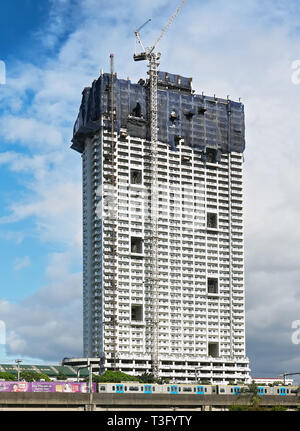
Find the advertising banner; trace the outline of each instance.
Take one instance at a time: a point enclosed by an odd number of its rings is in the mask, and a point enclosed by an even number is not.
[[[59,381],[55,382],[46,382],[42,381],[32,382],[23,382],[25,381],[18,382],[0,381],[0,392],[49,392],[72,393],[88,393],[88,384],[84,382],[63,382]],[[93,383],[93,392],[96,392],[96,385],[97,384]]]
[[[81,392],[79,393],[84,393],[88,392],[88,387],[87,383],[83,382],[62,382],[58,381],[60,382],[32,382],[31,387],[31,392],[53,392],[72,393]]]
[[[26,392],[30,391],[30,383],[28,382],[15,382],[3,381],[1,382],[0,383],[0,391],[3,392]]]

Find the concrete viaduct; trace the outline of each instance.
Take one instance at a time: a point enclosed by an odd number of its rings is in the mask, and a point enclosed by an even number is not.
[[[197,395],[183,394],[179,395],[159,394],[124,394],[108,393],[104,394],[96,393],[92,394],[72,393],[48,393],[43,392],[35,393],[21,393],[2,392],[0,395],[0,410],[4,411],[11,410],[48,410],[103,411],[111,411],[166,410],[170,411],[181,410],[207,411],[214,410],[227,410],[229,406],[235,405],[251,405],[251,397],[247,395]],[[260,397],[259,405],[268,407],[273,406],[283,406],[290,409],[296,409],[300,404],[300,396],[295,395],[291,396],[282,396],[264,395]]]

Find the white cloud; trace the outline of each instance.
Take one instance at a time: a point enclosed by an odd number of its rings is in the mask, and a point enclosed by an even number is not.
[[[4,137],[7,142],[19,142],[23,143],[28,147],[37,146],[42,147],[47,146],[48,152],[50,147],[60,147],[63,143],[61,132],[57,130],[54,126],[49,125],[48,123],[39,121],[33,118],[23,118],[10,115],[11,116],[3,116],[0,120],[0,124],[1,136]]]
[[[16,258],[14,262],[14,271],[19,271],[30,266],[31,266],[31,261],[29,257],[27,256],[20,258]]]
[[[9,356],[16,356],[42,358],[49,361],[60,361],[65,355],[82,355],[82,328],[81,274],[71,273],[72,256],[67,253],[56,253],[51,255],[47,272],[49,283],[41,288],[35,293],[18,303],[12,304],[6,301],[0,301],[0,315],[6,326],[6,334],[7,352]]]
[[[300,86],[293,85],[291,63],[299,57],[299,35],[297,31],[300,4],[292,0],[288,2],[248,0],[242,2],[218,0],[203,2],[190,0],[185,6],[159,45],[161,53],[161,69],[193,77],[195,91],[225,97],[229,94],[234,100],[241,97],[245,104],[247,140],[245,171],[245,203],[247,318],[248,345],[254,371],[262,375],[270,370],[276,374],[283,366],[292,367],[299,355],[290,340],[290,320],[299,319],[297,305],[299,298],[299,230],[297,224],[299,209],[298,190],[299,176],[299,114]],[[152,2],[120,1],[105,2],[96,0],[72,1],[54,0],[49,31],[40,33],[41,43],[57,52],[39,66],[28,64],[16,65],[16,70],[9,76],[0,100],[1,106],[6,103],[6,113],[2,120],[2,135],[12,146],[16,140],[31,151],[25,155],[14,148],[0,154],[0,165],[6,163],[15,173],[27,175],[32,172],[32,181],[26,181],[23,199],[10,204],[7,215],[1,219],[2,223],[33,216],[36,221],[36,231],[42,241],[62,242],[68,250],[81,254],[81,165],[79,155],[69,149],[70,137],[81,99],[81,91],[98,76],[100,68],[109,69],[109,53],[115,52],[115,68],[120,78],[130,76],[133,81],[146,76],[146,64],[133,62],[134,38],[133,31],[151,16],[153,20],[143,29],[142,36],[146,44],[153,42],[175,9],[174,2],[158,0]],[[15,353],[19,349],[29,353],[31,344],[35,355],[46,358],[51,351],[38,335],[49,331],[49,338],[62,332],[55,340],[61,347],[66,336],[71,350],[77,350],[82,315],[69,313],[80,308],[80,274],[73,274],[67,263],[68,271],[54,275],[61,256],[56,255],[48,269],[51,289],[42,288],[26,302],[16,305],[3,305],[11,324],[11,348]],[[55,306],[55,318],[52,319],[46,304],[47,294]],[[76,301],[71,299],[71,285],[77,285]],[[19,323],[13,319],[23,308]],[[28,91],[34,94],[29,105],[27,98]],[[42,323],[42,314],[48,318],[50,323]],[[32,323],[33,319],[39,323],[36,328]]]
[[[16,244],[20,244],[23,242],[24,238],[24,233],[19,231],[3,231],[5,232],[0,232],[0,238],[5,240],[8,241],[12,241],[16,243]]]

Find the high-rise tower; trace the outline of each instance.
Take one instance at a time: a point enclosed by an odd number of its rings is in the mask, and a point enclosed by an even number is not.
[[[156,166],[157,226],[156,230],[157,270],[158,275],[155,308],[152,288],[153,266],[152,252],[153,242],[153,202],[152,159],[150,137],[150,120],[149,81],[140,80],[136,85],[113,74],[103,74],[84,90],[79,114],[75,124],[72,148],[82,154],[83,168],[83,284],[84,356],[102,359],[104,368],[117,369],[136,375],[153,371],[153,350],[155,349],[160,377],[174,378],[178,381],[193,381],[196,373],[203,380],[219,383],[227,381],[246,381],[249,376],[249,366],[245,351],[245,299],[244,276],[243,191],[243,154],[245,147],[244,108],[242,103],[193,93],[191,79],[158,71],[157,114],[158,120]],[[153,340],[153,324],[158,326]]]

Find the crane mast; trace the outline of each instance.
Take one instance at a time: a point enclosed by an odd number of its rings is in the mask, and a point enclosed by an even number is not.
[[[116,264],[117,249],[116,218],[117,220],[115,205],[113,207],[111,214],[111,269],[112,267],[111,281],[113,314],[111,324],[113,335],[112,334],[113,343],[112,358],[114,371],[117,371],[117,359],[118,355],[117,346],[117,329],[118,325],[117,316],[117,290],[116,271],[117,273]],[[114,54],[110,54],[111,77],[110,78],[110,110],[111,132],[111,172],[110,183],[112,187],[112,190],[115,190],[116,184],[116,172],[115,149],[115,135],[114,126],[115,116],[114,93]]]
[[[134,32],[135,36],[136,46],[139,44],[142,49],[141,53],[134,52],[134,61],[148,60],[149,76],[150,80],[149,87],[150,94],[149,99],[150,141],[151,139],[151,169],[152,173],[151,192],[151,284],[152,316],[152,348],[151,352],[152,372],[156,380],[159,376],[159,321],[158,298],[158,282],[159,278],[158,265],[158,162],[157,158],[158,138],[158,103],[157,99],[158,77],[158,70],[160,53],[154,51],[159,42],[166,32],[187,0],[183,0],[170,18],[151,48],[145,48],[140,37],[139,31],[152,19],[150,18]]]
[[[151,168],[152,172],[151,195],[151,231],[152,239],[151,256],[152,278],[152,287],[151,291],[153,320],[152,321],[152,371],[155,378],[158,378],[159,370],[158,347],[159,337],[158,333],[159,329],[158,304],[158,175],[157,152],[158,121],[157,112],[157,92],[158,70],[160,54],[152,52],[149,62],[150,88],[150,123],[151,145]]]

